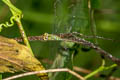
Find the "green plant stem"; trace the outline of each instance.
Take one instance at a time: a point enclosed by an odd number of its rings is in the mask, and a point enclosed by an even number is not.
[[[86,79],[87,79],[93,76],[104,69],[104,67],[102,66],[100,67],[96,70],[84,77]]]
[[[22,14],[22,11],[17,8],[12,4],[10,0],[2,0],[10,9],[13,15],[15,15],[17,13],[18,14]]]
[[[31,48],[30,44],[28,40],[25,32],[22,24],[20,20],[21,19],[16,19],[17,24],[19,28],[21,35],[25,44],[28,48],[30,48],[32,55],[34,56],[33,52]]]
[[[2,80],[2,74],[0,74],[0,80]]]
[[[10,9],[13,15],[14,19],[14,21],[16,21],[20,31],[22,37],[25,44],[28,48],[30,48],[32,56],[33,55],[34,56],[33,52],[30,45],[25,32],[21,22],[22,15],[22,11],[17,8],[12,4],[10,0],[1,0],[6,4],[6,6],[7,4]],[[12,20],[11,21],[12,23]],[[14,24],[14,23],[13,22],[13,24]]]
[[[87,79],[93,76],[99,72],[113,68],[117,66],[117,64],[113,64],[113,65],[106,67],[102,65],[103,66],[101,66],[96,70],[84,77],[86,79]]]
[[[89,19],[91,31],[93,36],[95,37],[97,33],[96,30],[96,25],[94,17],[94,10],[91,5],[91,0],[88,0],[88,4],[89,12]],[[96,45],[97,44],[98,44],[96,37],[94,40]]]

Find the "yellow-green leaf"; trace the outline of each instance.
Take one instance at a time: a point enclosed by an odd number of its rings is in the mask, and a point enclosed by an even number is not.
[[[32,55],[31,56],[31,52],[28,47],[24,46],[25,45],[20,44],[16,41],[12,39],[10,39],[0,36],[0,66],[1,64],[0,68],[0,72],[2,73],[7,72],[12,72],[12,73],[20,71],[37,71],[44,70],[44,68],[40,62]],[[39,75],[42,80],[47,80],[48,76],[47,78],[47,73],[42,73],[44,74],[36,74]]]

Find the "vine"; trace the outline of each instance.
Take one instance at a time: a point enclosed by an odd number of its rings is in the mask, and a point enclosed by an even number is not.
[[[9,8],[12,14],[12,17],[10,19],[10,24],[8,21],[5,23],[0,24],[0,33],[2,31],[3,27],[7,27],[5,28],[12,27],[14,24],[14,20],[16,22],[19,28],[20,32],[25,44],[28,46],[28,49],[29,47],[32,53],[33,56],[33,53],[28,40],[26,34],[24,30],[21,22],[21,18],[23,17],[22,11],[14,6],[11,2],[10,0],[2,0]]]

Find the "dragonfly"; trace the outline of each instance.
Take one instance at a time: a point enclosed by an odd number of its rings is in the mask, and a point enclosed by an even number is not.
[[[63,0],[65,1],[61,0],[56,0],[56,1],[54,5],[55,11],[54,10],[55,14],[55,22],[54,27],[55,33],[68,33],[75,32],[82,33],[84,35],[93,35],[93,33],[95,34],[97,33],[92,31],[96,31],[95,28],[94,29],[93,27],[91,31],[90,19],[92,15],[91,15],[92,13],[90,14],[89,15],[90,11],[88,7],[88,1],[84,0]],[[82,46],[82,50],[90,51],[89,50],[89,48],[87,47]],[[90,40],[93,41],[93,40],[94,39]]]
[[[90,19],[92,15],[91,14],[93,13],[90,13],[91,11],[88,6],[88,1],[86,0],[56,0],[55,5],[54,3],[55,12],[54,10],[55,16],[55,22],[54,27],[55,33],[70,33],[74,32],[81,33],[84,35],[93,35],[93,30],[94,31],[96,31],[94,27],[91,31]],[[88,47],[83,46],[80,48],[84,51],[88,51],[91,49]],[[94,32],[95,35],[97,33],[95,32]],[[93,41],[93,40],[94,39],[90,40]]]
[[[88,4],[87,0],[55,0],[54,5],[55,20],[54,25],[54,32],[55,34],[60,33],[69,33],[76,32],[84,34],[91,34],[89,23],[89,13],[88,15],[89,11]],[[73,53],[78,53],[77,48],[79,48],[79,45],[71,42],[61,42],[60,45],[59,52],[58,56],[55,60],[54,62],[54,66],[52,66],[52,68],[61,67],[66,67],[72,69],[72,64],[73,66],[72,61]],[[68,79],[68,80],[72,78],[68,74],[61,74],[61,76],[64,76],[63,80]],[[60,75],[58,75],[60,73],[56,73],[58,74],[55,74],[55,77],[57,76],[57,79],[59,79]],[[86,49],[82,48],[86,51],[88,50]],[[50,79],[53,80],[55,80],[55,78]]]

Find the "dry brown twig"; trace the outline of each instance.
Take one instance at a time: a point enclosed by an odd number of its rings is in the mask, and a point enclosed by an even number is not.
[[[37,73],[42,73],[55,72],[67,72],[73,75],[79,79],[81,80],[85,80],[84,77],[83,77],[75,72],[71,70],[66,68],[61,68],[63,69],[54,69],[44,70],[32,72],[23,73],[18,75],[13,76],[3,79],[4,80],[11,80],[22,77],[30,75],[39,74]]]

